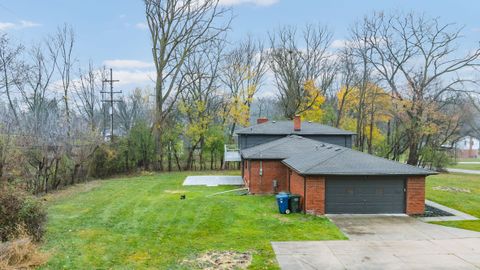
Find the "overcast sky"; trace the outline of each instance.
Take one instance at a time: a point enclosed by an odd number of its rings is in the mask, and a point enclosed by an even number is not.
[[[151,83],[149,78],[152,74],[152,69],[148,31],[145,24],[143,0],[70,0],[0,0],[0,32],[7,32],[12,40],[28,44],[41,41],[46,35],[54,33],[57,27],[65,23],[72,25],[76,33],[76,44],[75,53],[80,64],[84,66],[91,60],[97,65],[106,65],[113,68],[117,78],[121,80],[121,87],[130,88],[136,85],[144,86]],[[334,32],[335,44],[340,44],[347,36],[347,29],[355,20],[374,11],[411,11],[422,12],[432,17],[439,17],[445,22],[453,22],[465,27],[464,31],[466,48],[471,48],[480,41],[480,22],[478,18],[480,10],[480,0],[462,1],[440,0],[397,0],[393,1],[379,0],[324,0],[221,0],[222,4],[231,7],[235,16],[229,38],[233,41],[238,40],[248,34],[258,37],[265,37],[270,30],[284,24],[302,26],[308,23],[324,23]]]

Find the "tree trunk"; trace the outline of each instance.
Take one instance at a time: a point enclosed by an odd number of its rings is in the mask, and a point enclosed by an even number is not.
[[[213,168],[214,162],[214,150],[211,150],[210,155],[210,170],[211,170],[215,169]],[[1,173],[0,176],[1,178]]]
[[[171,148],[172,143],[173,142],[169,141],[168,148],[168,171],[171,172],[172,170],[172,146]]]
[[[178,155],[175,148],[173,148],[174,155],[178,170],[179,171],[181,171],[181,167]]]

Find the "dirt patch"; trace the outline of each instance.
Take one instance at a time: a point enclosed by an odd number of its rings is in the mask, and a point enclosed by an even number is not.
[[[284,223],[291,223],[291,219],[285,215],[283,214],[275,214],[275,217],[279,220]]]
[[[48,254],[42,253],[38,251],[38,246],[32,242],[30,238],[26,237],[9,242],[0,243],[0,269],[4,270],[17,269],[34,269],[43,264],[48,260]]]
[[[224,251],[211,251],[200,255],[194,259],[189,260],[185,260],[182,264],[190,268],[195,269],[202,269],[209,270],[220,269],[225,270],[242,269],[246,269],[251,263],[252,257],[251,253],[246,252]]]
[[[471,190],[467,189],[454,187],[442,186],[436,186],[431,189],[436,190],[452,192],[458,192],[467,193],[471,193]]]
[[[166,190],[163,192],[167,193],[174,194],[183,194],[187,192],[186,190]]]
[[[103,182],[100,180],[97,180],[93,181],[88,181],[90,182],[76,184],[72,186],[69,186],[63,189],[53,191],[53,192],[46,194],[42,196],[42,200],[48,202],[60,199],[69,197],[75,194],[80,193],[91,191],[93,189],[100,186]]]

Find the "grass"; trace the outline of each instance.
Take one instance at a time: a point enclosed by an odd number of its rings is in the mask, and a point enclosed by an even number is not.
[[[271,241],[346,239],[337,227],[326,218],[299,214],[279,215],[273,196],[242,196],[230,193],[210,197],[206,195],[233,188],[231,187],[185,187],[181,185],[188,172],[158,174],[122,179],[106,180],[88,191],[55,197],[49,203],[48,211],[49,219],[44,249],[52,255],[44,269],[189,269],[181,263],[186,259],[190,260],[208,251],[227,251],[250,252],[254,255],[250,269],[278,269],[270,242]],[[186,194],[186,200],[179,200],[180,194]]]
[[[480,175],[449,173],[451,174],[441,174],[427,177],[426,190],[427,199],[431,200],[444,205],[461,211],[480,218]],[[460,221],[438,222],[434,223],[444,225],[471,230],[480,231],[480,220],[473,221]],[[445,187],[465,189],[471,192],[447,191],[434,189],[436,187]]]
[[[447,167],[452,168],[462,169],[473,170],[480,170],[480,164],[453,164],[455,165],[450,165]]]
[[[460,162],[480,162],[480,157],[478,158],[459,158],[455,161]]]

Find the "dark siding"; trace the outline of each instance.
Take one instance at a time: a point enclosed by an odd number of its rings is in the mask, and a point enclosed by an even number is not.
[[[285,137],[286,136],[280,135],[239,135],[239,148],[242,149],[248,148],[254,146],[269,142]]]
[[[243,149],[258,145],[279,139],[288,136],[286,135],[269,135],[265,134],[251,135],[239,134],[239,148]],[[300,136],[322,142],[338,145],[350,148],[352,147],[352,135],[300,135]]]

